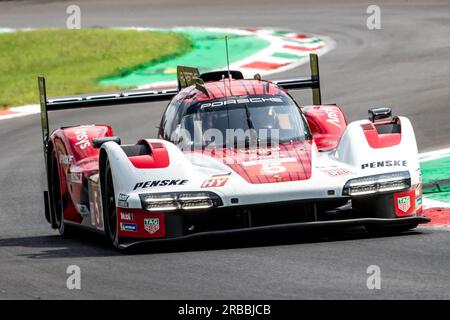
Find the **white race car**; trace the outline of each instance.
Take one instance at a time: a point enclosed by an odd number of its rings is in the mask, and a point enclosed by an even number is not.
[[[263,81],[259,75],[245,80],[239,71],[218,71],[200,74],[196,68],[178,67],[178,88],[158,91],[129,91],[109,94],[47,99],[44,78],[39,77],[42,128],[49,190],[44,192],[47,221],[62,234],[74,226],[87,228],[104,233],[117,248],[125,249],[137,244],[188,238],[204,234],[301,227],[340,226],[365,226],[368,231],[404,231],[429,221],[422,213],[422,183],[415,136],[410,121],[404,117],[392,116],[389,108],[369,109],[369,119],[349,123],[337,105],[321,105],[317,55],[310,55],[311,77],[277,81]],[[170,100],[161,122],[158,139],[143,139],[132,145],[123,145],[108,125],[86,125],[60,128],[49,134],[48,112],[54,110]],[[313,106],[298,106],[286,89],[313,89]]]

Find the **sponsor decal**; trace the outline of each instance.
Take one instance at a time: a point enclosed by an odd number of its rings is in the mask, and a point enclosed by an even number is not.
[[[144,218],[144,230],[151,234],[153,234],[157,232],[160,228],[160,222],[159,218]]]
[[[405,197],[401,197],[397,198],[397,203],[398,209],[405,213],[410,209],[411,205],[411,201],[410,196],[403,196]]]
[[[276,158],[259,159],[250,161],[246,161],[242,162],[242,165],[247,166],[261,165],[268,164],[273,164],[291,162],[297,162],[297,159],[293,157],[287,157],[285,158],[280,158],[274,159]]]
[[[71,172],[69,173],[68,174],[68,178],[70,182],[75,183],[82,183],[82,179],[83,173],[81,172]]]
[[[127,199],[128,201],[129,195],[123,194],[119,194],[118,199],[118,206],[126,208],[128,208],[129,205]]]
[[[137,232],[137,225],[134,223],[125,223],[121,222],[120,225],[121,231],[133,232]]]
[[[134,221],[134,217],[133,213],[123,212],[121,212],[120,215],[120,219],[124,221]]]
[[[422,206],[422,197],[417,197],[416,200],[416,207],[418,207]]]
[[[213,176],[208,179],[207,179],[202,183],[201,188],[217,187],[221,187],[225,185],[227,183],[230,174],[226,174],[228,175],[221,175]]]
[[[217,101],[209,103],[205,103],[200,105],[200,108],[215,107],[219,107],[232,104],[245,104],[269,102],[279,103],[283,103],[283,99],[276,97],[265,98],[261,97],[256,97],[254,98],[247,98],[233,99],[229,99],[222,101]]]
[[[415,190],[415,193],[416,197],[421,196],[422,196],[423,192],[422,187],[422,178],[420,175],[420,182],[417,186]]]
[[[89,146],[91,145],[87,133],[87,128],[81,128],[79,129],[74,131],[77,141],[75,144],[77,146],[81,148],[79,149],[84,149]]]
[[[340,121],[337,113],[335,108],[331,107],[327,107],[326,106],[325,111],[328,117],[327,122],[338,127],[339,128],[341,128]]]
[[[416,204],[416,209],[419,213],[421,211],[422,207],[422,197],[423,193],[422,188],[422,176],[420,176],[420,182],[417,186],[415,190]]]
[[[72,163],[73,159],[73,156],[71,155],[61,154],[60,157],[60,163],[64,165],[68,165]]]
[[[265,155],[269,155],[273,152],[276,152],[282,150],[278,147],[272,147],[266,148],[260,147],[256,149],[240,149],[236,150],[237,152],[247,154]]]
[[[332,169],[320,170],[324,173],[332,177],[336,177],[350,175],[355,174],[352,171],[344,168],[334,168]]]
[[[137,188],[144,189],[153,187],[170,186],[177,186],[184,185],[189,181],[187,180],[177,179],[174,179],[170,180],[156,180],[152,181],[140,182],[136,183],[136,184],[133,189],[134,190],[139,189]]]
[[[87,216],[91,213],[90,212],[87,206],[85,205],[79,204],[75,205],[77,206],[78,212],[81,213],[79,214],[83,216]]]
[[[394,194],[394,207],[396,216],[401,217],[411,215],[415,213],[416,206],[416,199],[415,192],[414,190],[410,190],[408,191]]]
[[[90,202],[89,203],[91,214],[91,224],[100,230],[104,230],[103,225],[103,216],[101,208],[101,202],[99,186],[97,182],[99,174],[95,174],[90,176],[88,182],[88,189]]]
[[[407,160],[387,160],[385,161],[378,161],[369,163],[365,163],[361,165],[361,169],[372,168],[391,167],[406,167],[407,165]]]

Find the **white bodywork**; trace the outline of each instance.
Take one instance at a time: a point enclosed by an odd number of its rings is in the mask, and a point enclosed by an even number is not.
[[[147,141],[163,143],[168,151],[170,162],[168,167],[160,169],[141,169],[135,168],[119,145],[113,142],[107,142],[102,145],[102,149],[107,152],[112,172],[117,203],[120,194],[129,196],[127,200],[129,208],[142,208],[139,194],[188,191],[212,191],[221,197],[224,206],[246,205],[306,199],[321,199],[341,197],[344,185],[349,179],[377,174],[408,170],[411,177],[411,185],[419,184],[420,180],[420,171],[417,147],[414,132],[410,121],[404,117],[399,117],[401,122],[402,136],[400,144],[391,147],[381,148],[372,148],[368,143],[360,124],[369,123],[367,119],[349,123],[336,149],[328,152],[319,152],[313,142],[312,149],[312,169],[310,179],[305,180],[277,183],[253,184],[248,182],[224,163],[209,157],[198,154],[185,154],[173,144],[167,141],[152,139]],[[161,186],[133,190],[137,183],[145,181],[160,180],[164,179],[189,180],[183,185]],[[224,186],[208,188],[201,188],[202,183],[213,175],[229,174],[229,179]],[[401,165],[377,167],[376,163],[390,161]],[[337,169],[344,169],[345,174],[329,175]],[[270,160],[275,165],[280,164],[276,157]],[[239,198],[238,204],[231,203],[231,198]],[[115,204],[120,207],[119,203]]]

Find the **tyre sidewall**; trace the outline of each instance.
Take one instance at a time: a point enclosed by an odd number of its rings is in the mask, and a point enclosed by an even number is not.
[[[104,186],[104,190],[102,190],[102,207],[104,208],[103,213],[104,225],[105,233],[108,239],[114,247],[119,248],[118,226],[117,217],[117,211],[116,214],[116,221],[110,221],[109,212],[108,201],[109,193],[107,185],[109,176],[112,180],[112,185],[114,188],[114,183],[113,179],[110,165],[107,159],[105,166],[105,176],[104,178],[105,180],[103,184]],[[116,226],[116,231],[114,236],[111,235],[110,226],[113,222]],[[115,195],[113,193],[114,199],[115,203]],[[115,189],[111,190],[114,193]],[[114,209],[117,210],[117,208]]]

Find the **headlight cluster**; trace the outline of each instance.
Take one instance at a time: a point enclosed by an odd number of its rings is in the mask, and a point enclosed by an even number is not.
[[[171,193],[140,194],[143,209],[150,211],[160,211],[185,210],[193,210],[206,209],[223,205],[222,201],[219,196],[212,192],[175,192]]]
[[[403,171],[391,173],[374,175],[370,176],[352,179],[347,182],[344,187],[343,192],[344,195],[354,196],[396,191],[408,189],[411,187],[411,179],[409,171]]]

